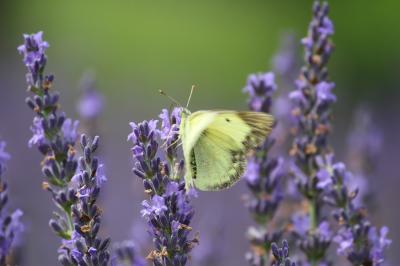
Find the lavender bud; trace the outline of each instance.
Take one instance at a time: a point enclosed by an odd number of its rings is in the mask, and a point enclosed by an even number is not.
[[[85,134],[82,134],[81,137],[80,141],[82,148],[85,148],[87,145],[87,138]]]
[[[96,151],[98,147],[99,141],[99,136],[95,136],[92,142],[91,149],[92,153]]]
[[[30,109],[35,110],[36,106],[36,105],[30,97],[27,97],[25,100],[25,101],[29,108],[32,108]]]
[[[54,232],[58,233],[62,233],[63,231],[62,227],[58,224],[58,222],[53,219],[52,218],[49,222],[49,226],[54,230]]]

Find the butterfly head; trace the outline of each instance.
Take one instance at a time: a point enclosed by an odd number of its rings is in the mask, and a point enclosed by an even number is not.
[[[184,119],[191,115],[191,111],[187,108],[183,107],[181,107],[181,115],[182,119]]]

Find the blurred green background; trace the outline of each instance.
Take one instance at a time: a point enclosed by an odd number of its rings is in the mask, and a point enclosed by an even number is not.
[[[59,77],[71,81],[78,80],[84,70],[90,67],[96,69],[99,83],[107,96],[135,105],[140,104],[139,98],[153,97],[158,88],[164,88],[179,99],[185,99],[191,83],[199,87],[194,103],[207,99],[211,105],[227,105],[242,98],[240,91],[249,72],[268,70],[271,57],[278,48],[280,35],[287,31],[295,32],[298,38],[304,35],[309,21],[311,1],[185,1],[50,1],[1,1],[1,49],[15,58],[14,47],[21,42],[20,33],[43,30],[52,47],[49,51],[49,68],[60,67],[63,72],[57,72]],[[334,38],[337,48],[330,65],[332,79],[336,81],[341,94],[356,100],[384,100],[394,93],[398,75],[400,52],[399,45],[400,33],[399,2],[388,0],[378,1],[331,1],[331,17],[334,22],[336,33]],[[155,99],[158,107],[166,99]],[[345,84],[348,89],[341,91]]]
[[[50,0],[14,1],[0,0],[0,122],[6,128],[0,128],[0,137],[7,138],[12,155],[27,163],[22,168],[16,159],[10,163],[9,174],[18,180],[11,181],[12,201],[24,210],[30,227],[27,239],[27,257],[24,265],[54,265],[56,258],[55,250],[59,242],[47,225],[53,206],[48,195],[40,190],[39,158],[36,150],[27,150],[26,143],[31,134],[29,130],[32,115],[22,100],[26,97],[24,76],[26,71],[15,48],[22,43],[22,33],[44,31],[44,38],[49,42],[47,71],[56,74],[56,88],[61,91],[63,108],[76,118],[75,106],[80,94],[78,83],[86,69],[93,69],[96,73],[98,88],[106,97],[106,109],[100,122],[99,132],[102,136],[104,154],[110,182],[105,190],[104,209],[106,230],[116,240],[126,239],[131,234],[125,232],[134,222],[133,213],[139,221],[140,202],[143,198],[140,182],[127,186],[132,180],[129,146],[125,140],[129,131],[128,122],[156,117],[162,107],[170,106],[170,101],[158,95],[158,89],[163,89],[182,102],[186,101],[191,85],[196,83],[197,89],[191,103],[191,110],[212,108],[245,109],[245,97],[241,91],[249,73],[271,70],[273,56],[279,49],[282,35],[293,32],[298,42],[306,33],[311,16],[312,0],[254,1],[152,1],[114,0],[58,1]],[[335,27],[334,41],[336,48],[329,66],[331,79],[336,82],[339,101],[335,108],[336,114],[334,143],[342,144],[353,111],[359,102],[370,102],[380,118],[377,124],[385,129],[385,153],[394,155],[382,159],[378,185],[383,186],[377,203],[385,207],[376,211],[375,220],[390,225],[393,240],[400,239],[396,226],[399,217],[391,208],[398,208],[393,200],[398,193],[391,188],[399,184],[395,167],[398,156],[398,136],[400,131],[396,115],[399,111],[400,57],[400,2],[392,0],[371,1],[353,0],[330,1],[330,15]],[[214,212],[231,209],[230,221],[242,216],[235,225],[227,224],[228,243],[235,243],[225,261],[229,265],[244,265],[243,253],[248,248],[243,234],[249,222],[248,215],[238,195],[245,190],[243,186],[225,193],[223,197],[214,194],[200,199],[208,201],[196,215],[197,219],[210,219],[209,206],[214,205]],[[399,255],[394,252],[400,246],[395,242],[392,248],[392,261],[399,261]],[[339,153],[343,149],[343,145],[336,147]]]

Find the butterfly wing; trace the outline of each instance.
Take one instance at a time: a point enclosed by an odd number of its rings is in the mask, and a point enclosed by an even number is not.
[[[195,120],[191,121],[191,116],[189,116],[187,126],[188,130],[187,133],[191,133],[190,126],[194,123],[202,120],[202,116],[209,112],[215,114],[199,134],[192,148],[188,149],[185,161],[190,163],[185,167],[191,182],[200,190],[220,190],[231,186],[238,181],[245,169],[246,165],[246,155],[249,150],[258,146],[265,138],[271,130],[273,122],[272,116],[264,113],[254,112],[214,111],[201,111],[201,113],[196,115],[197,112],[193,114]]]
[[[196,165],[194,161],[192,156],[193,148],[202,133],[214,119],[216,115],[216,112],[203,111],[199,111],[192,114],[187,110],[183,108],[180,127],[180,136],[182,144],[184,158],[185,164],[185,177],[186,187],[194,186],[193,181],[193,176],[195,171]]]

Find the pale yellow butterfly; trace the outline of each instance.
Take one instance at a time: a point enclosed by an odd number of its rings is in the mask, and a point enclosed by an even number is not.
[[[274,120],[272,115],[260,112],[244,111],[214,110],[205,110],[192,113],[187,109],[194,87],[192,88],[186,108],[182,108],[180,129],[179,134],[182,144],[185,166],[185,180],[187,188],[193,186],[199,190],[210,191],[214,191],[229,188],[238,181],[245,171],[247,163],[247,155],[250,150],[254,149],[262,143],[271,131]],[[176,102],[174,99],[168,96],[171,99]],[[165,95],[161,90],[160,92]]]

